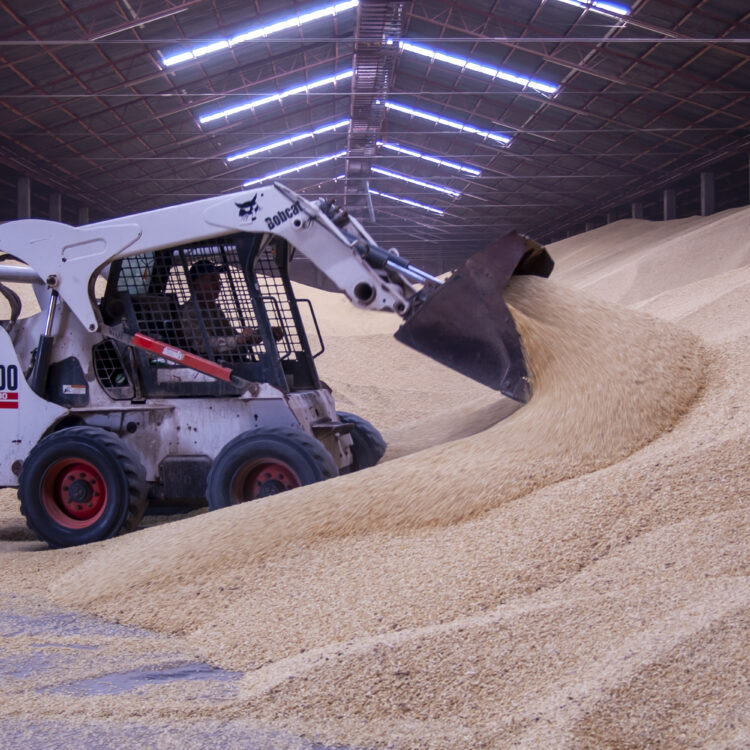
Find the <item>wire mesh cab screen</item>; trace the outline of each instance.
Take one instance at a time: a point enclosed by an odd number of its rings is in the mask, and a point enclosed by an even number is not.
[[[120,318],[127,333],[140,333],[230,367],[238,375],[257,382],[269,382],[285,391],[320,387],[312,357],[288,276],[289,248],[285,241],[271,235],[243,234],[130,257],[113,266],[103,304],[103,314]],[[164,359],[138,350],[136,354],[145,395],[192,395],[214,390],[235,390],[231,387]]]

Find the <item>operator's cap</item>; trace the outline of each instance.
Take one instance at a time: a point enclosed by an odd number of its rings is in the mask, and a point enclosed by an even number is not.
[[[192,264],[189,270],[189,274],[191,281],[193,281],[201,276],[213,274],[218,274],[226,270],[226,267],[217,265],[206,259],[202,259]]]

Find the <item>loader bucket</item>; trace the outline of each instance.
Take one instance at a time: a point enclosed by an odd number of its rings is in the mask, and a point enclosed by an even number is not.
[[[552,272],[553,262],[545,249],[528,239],[513,232],[492,243],[482,251],[472,256],[438,289],[424,289],[411,315],[395,333],[396,339],[443,364],[520,402],[527,402],[531,395],[527,370],[520,338],[511,315],[503,300],[503,292],[512,275],[529,274],[547,277]]]

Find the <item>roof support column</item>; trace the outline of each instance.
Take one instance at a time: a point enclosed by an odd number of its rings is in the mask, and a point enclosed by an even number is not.
[[[631,202],[631,218],[636,219],[643,219],[643,206],[642,202]]]
[[[84,225],[90,223],[90,217],[89,206],[81,205],[78,210],[78,225]]]
[[[676,193],[674,188],[665,188],[663,192],[663,221],[671,220],[676,218]]]
[[[19,175],[17,182],[17,219],[27,219],[31,217],[31,181],[29,177],[24,175]]]
[[[701,206],[701,216],[707,216],[715,213],[715,185],[713,172],[701,172],[700,176]]]
[[[49,201],[49,216],[50,220],[60,222],[62,219],[62,195],[58,192],[54,192],[50,194]]]

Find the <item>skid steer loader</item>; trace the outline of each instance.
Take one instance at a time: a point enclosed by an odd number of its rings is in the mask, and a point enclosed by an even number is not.
[[[468,260],[444,283],[377,244],[360,223],[327,199],[310,202],[281,183],[78,227],[42,220],[20,220],[0,225],[0,289],[11,311],[0,332],[0,419],[6,459],[0,466],[0,487],[17,487],[23,515],[32,531],[51,546],[68,546],[101,540],[136,528],[149,503],[205,503],[212,509],[258,498],[375,465],[387,447],[378,431],[361,417],[336,410],[331,391],[319,380],[314,361],[324,348],[310,301],[295,298],[289,276],[291,255],[298,249],[359,308],[393,311],[404,318],[397,339],[523,403],[531,396],[520,340],[501,294],[512,273],[550,274],[552,261],[542,247],[513,233]],[[42,312],[21,318],[21,300],[7,282],[31,284]]]

